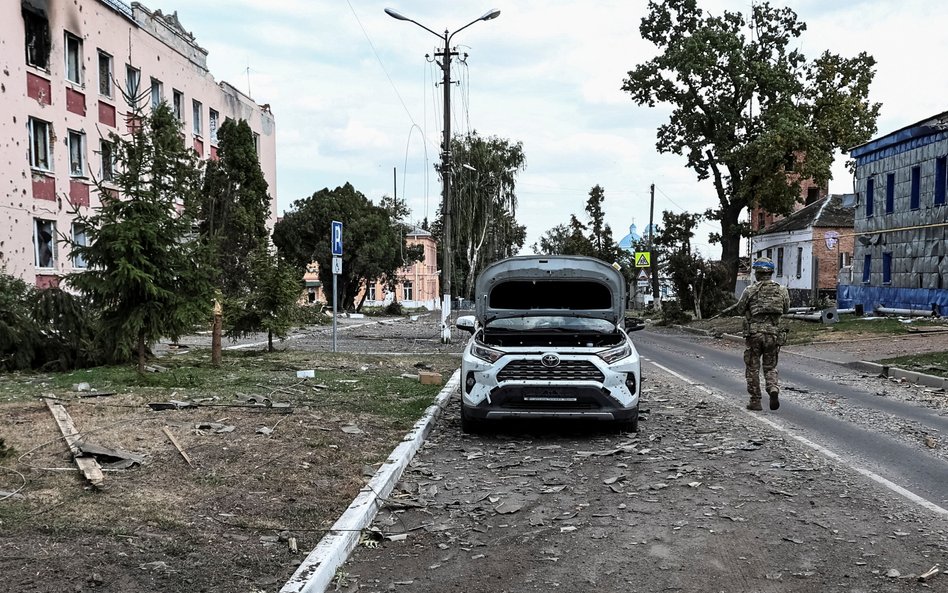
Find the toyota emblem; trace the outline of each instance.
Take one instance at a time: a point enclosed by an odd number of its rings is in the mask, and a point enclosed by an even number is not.
[[[560,364],[560,360],[559,356],[553,353],[549,353],[543,355],[541,359],[542,364],[546,367],[550,367],[550,368],[558,366]]]

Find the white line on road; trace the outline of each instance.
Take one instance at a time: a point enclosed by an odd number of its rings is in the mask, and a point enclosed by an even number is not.
[[[871,471],[855,464],[850,460],[833,451],[806,438],[795,434],[782,425],[758,414],[754,414],[744,409],[739,409],[746,415],[788,436],[827,457],[834,460],[882,485],[916,504],[943,516],[948,517],[948,510]],[[696,387],[719,400],[727,402],[728,399],[705,386],[682,375],[660,364],[650,360],[644,359],[668,374],[691,386]]]

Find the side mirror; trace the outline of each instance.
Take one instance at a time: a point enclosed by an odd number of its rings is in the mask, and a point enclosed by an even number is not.
[[[645,328],[645,323],[643,319],[635,317],[626,317],[624,321],[624,327],[627,332],[641,330]]]
[[[471,334],[473,334],[475,330],[475,317],[470,315],[466,315],[464,316],[459,316],[456,321],[456,327],[460,330],[466,331]]]

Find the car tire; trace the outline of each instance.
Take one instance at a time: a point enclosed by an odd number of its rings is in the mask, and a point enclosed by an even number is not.
[[[638,433],[638,408],[636,408],[632,415],[628,418],[624,420],[618,421],[618,428],[620,432],[625,432]]]
[[[461,417],[461,429],[464,434],[479,434],[483,432],[484,428],[484,421],[475,419],[466,414],[462,406],[460,417]]]

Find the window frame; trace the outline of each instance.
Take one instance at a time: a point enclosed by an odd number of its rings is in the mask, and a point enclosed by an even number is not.
[[[935,159],[935,181],[933,201],[933,205],[944,205],[946,202],[946,184],[948,184],[948,157],[942,156]]]
[[[182,91],[173,88],[172,103],[172,111],[177,120],[180,122],[184,122],[183,112],[184,94]]]
[[[920,166],[916,166],[911,168],[911,182],[910,205],[910,210],[918,210],[920,207]]]
[[[892,280],[892,252],[882,252],[882,282],[885,286],[891,284]]]
[[[64,29],[64,55],[65,63],[64,76],[66,81],[79,86],[83,86],[83,39]],[[71,65],[71,54],[70,41],[75,45],[75,63]],[[71,71],[74,66],[75,70],[75,79],[71,78],[73,72]]]
[[[783,277],[784,259],[784,247],[777,247],[777,256],[775,276],[778,277]]]
[[[871,265],[872,258],[871,254],[866,253],[868,254],[864,254],[863,270],[862,275],[862,281],[865,285],[870,283]]]
[[[100,180],[106,182],[110,182],[114,180],[115,174],[114,145],[104,138],[100,138],[99,148],[100,160]]]
[[[86,140],[84,131],[77,130],[67,129],[67,141],[69,174],[71,178],[85,178],[87,175],[87,161],[85,148]],[[78,162],[78,168],[74,165]],[[77,160],[73,159],[77,156]]]
[[[218,111],[209,108],[209,140],[212,145],[218,145],[218,138],[217,134],[220,122],[220,115]]]
[[[28,120],[29,152],[30,168],[48,172],[52,172],[53,158],[50,129],[52,123],[30,116]],[[36,136],[37,133],[36,124],[42,124],[44,129],[43,140],[43,147],[45,150],[43,156],[45,163],[38,162]]]
[[[46,16],[24,6],[22,12],[24,23],[24,39],[25,61],[27,65],[49,73],[52,50],[51,35],[49,20]],[[35,25],[41,25],[37,30],[33,29]]]
[[[112,55],[100,49],[97,50],[98,58],[98,76],[99,78],[98,91],[100,95],[111,99],[114,98],[114,84],[113,79],[114,59]],[[103,59],[107,65],[105,75],[103,77]],[[105,83],[105,89],[103,89],[103,83]]]
[[[402,301],[414,301],[414,291],[413,282],[410,280],[405,280],[402,284],[402,288],[403,296]]]
[[[874,215],[874,193],[875,185],[873,177],[867,178],[866,190],[865,213],[866,218],[872,218]]]
[[[47,270],[51,269],[55,271],[57,262],[56,221],[37,217],[33,219],[34,223],[33,228],[34,258],[34,264],[36,268]],[[49,265],[42,265],[41,254],[40,233],[46,229],[41,229],[41,225],[45,223],[48,224],[50,239],[43,242],[49,246]]]
[[[139,97],[141,86],[141,70],[130,64],[126,64],[126,79],[125,90],[130,101],[134,101]],[[133,88],[132,82],[133,78],[135,83]]]
[[[192,131],[195,136],[203,137],[203,103],[196,99],[192,99]]]
[[[85,226],[80,223],[74,221],[71,225],[70,231],[73,244],[84,247],[88,246],[88,238]],[[88,269],[88,263],[82,256],[78,254],[71,247],[70,252],[70,260],[73,268],[78,269]]]
[[[886,180],[886,193],[885,210],[886,214],[890,214],[894,212],[895,177],[895,173],[888,173]]]
[[[796,274],[796,278],[799,279],[802,277],[802,268],[803,254],[804,250],[803,247],[798,247],[797,250]]]
[[[164,99],[163,86],[163,82],[155,77],[150,77],[150,96],[151,106],[153,110],[159,106]]]

